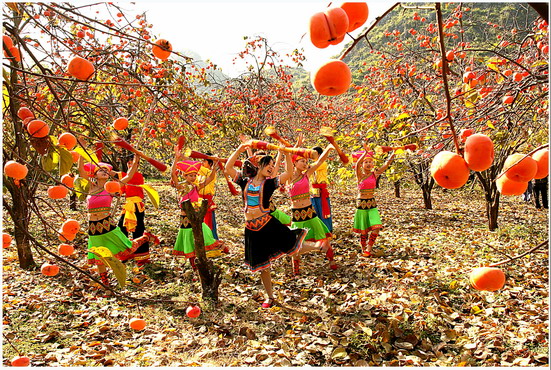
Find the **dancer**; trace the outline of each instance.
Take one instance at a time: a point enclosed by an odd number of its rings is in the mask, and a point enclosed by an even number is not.
[[[360,239],[363,257],[371,257],[373,246],[382,228],[381,221],[374,195],[376,186],[377,179],[389,166],[392,162],[395,156],[394,151],[390,156],[383,166],[377,169],[374,168],[374,163],[373,152],[369,151],[368,146],[364,144],[365,151],[362,152],[356,164],[356,175],[359,191],[358,202],[354,220],[354,226],[353,231],[360,234]]]
[[[159,243],[158,238],[149,232],[144,232],[142,236],[132,240],[122,233],[119,227],[115,225],[112,219],[111,208],[113,196],[103,188],[105,184],[110,178],[110,174],[113,174],[111,165],[106,163],[100,162],[96,165],[87,163],[88,169],[85,168],[83,156],[81,156],[78,163],[79,175],[90,182],[89,194],[87,197],[87,206],[89,222],[88,233],[88,249],[95,247],[107,247],[115,257],[124,262],[130,259],[134,258],[135,251],[142,245],[147,242]],[[109,285],[109,280],[105,265],[94,253],[89,252],[87,257],[89,263],[97,266],[97,270],[104,285]],[[133,161],[130,169],[127,175],[119,181],[125,185],[133,176],[136,172],[139,164],[139,159],[137,156]]]
[[[211,230],[215,240],[218,240],[217,228],[215,212],[216,206],[214,202],[214,198],[216,190],[216,168],[213,168],[214,161],[210,159],[204,159],[198,173],[198,184],[204,183],[204,187],[198,191],[200,198],[208,200],[208,207],[204,219],[204,221]],[[212,153],[206,152],[205,154],[212,156]],[[210,177],[213,172],[214,176]],[[207,182],[208,178],[212,179]]]
[[[333,229],[331,211],[331,205],[328,189],[328,179],[327,170],[328,166],[326,162],[324,161],[313,174],[311,184],[312,187],[311,192],[311,201],[316,213],[321,220],[327,227],[330,233],[333,233]],[[321,156],[323,152],[322,148],[318,146],[312,148]]]
[[[134,174],[125,185],[121,189],[121,193],[125,194],[125,203],[122,208],[121,216],[119,220],[118,225],[123,234],[128,236],[130,231],[134,240],[143,235],[145,231],[145,217],[144,190],[139,186],[144,184],[144,178],[142,174],[136,170]],[[145,242],[134,252],[134,260],[139,268],[143,267],[150,262],[150,247],[149,242]],[[127,162],[129,170],[134,162],[133,156],[129,156]],[[119,178],[121,179],[129,174],[120,171]]]
[[[201,183],[197,185],[195,184],[199,170],[201,166],[201,162],[186,160],[179,161],[184,158],[177,145],[175,147],[175,155],[171,170],[171,185],[179,191],[180,195],[179,204],[181,211],[179,230],[173,251],[173,255],[186,257],[189,260],[193,270],[197,270],[195,262],[195,246],[193,233],[191,224],[183,208],[183,201],[190,200],[194,206],[199,204],[199,191],[205,187],[205,184],[210,182],[215,175],[214,171]],[[202,227],[205,250],[207,252],[215,250],[222,243],[214,239],[212,231],[204,221]],[[179,170],[183,175],[184,181],[180,184],[177,171]],[[215,167],[219,162],[214,162]]]
[[[241,188],[243,192],[245,219],[245,263],[252,272],[259,272],[267,296],[261,307],[270,308],[274,303],[271,275],[271,262],[284,256],[298,254],[301,249],[314,249],[320,246],[313,243],[303,242],[307,232],[304,228],[291,230],[270,214],[270,198],[281,182],[285,182],[290,178],[292,171],[291,155],[285,152],[285,171],[277,177],[274,171],[274,160],[270,155],[259,156],[257,169],[249,168],[252,172],[247,172],[248,177],[235,169],[234,165],[239,156],[250,147],[250,142],[241,144],[228,159],[225,168],[225,173],[232,178]]]
[[[310,187],[309,178],[320,166],[326,159],[331,149],[335,148],[330,144],[326,148],[316,162],[310,167],[306,158],[296,155],[292,157],[294,168],[292,176],[288,181],[287,186],[291,199],[292,223],[292,227],[297,228],[304,228],[309,230],[305,240],[312,241],[321,242],[320,252],[324,252],[329,262],[329,267],[335,271],[338,267],[334,259],[334,252],[330,244],[331,234],[326,226],[317,215],[312,205],[310,198]],[[300,255],[295,255],[292,260],[293,268],[293,274],[296,276],[300,274]]]

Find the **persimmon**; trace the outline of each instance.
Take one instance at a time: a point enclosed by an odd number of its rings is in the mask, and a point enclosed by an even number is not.
[[[10,177],[19,180],[23,179],[27,176],[28,172],[28,168],[23,164],[21,164],[13,160],[9,160],[4,166],[4,174],[8,177]]]
[[[3,244],[3,248],[7,248],[11,245],[12,239],[11,235],[7,234],[8,233],[4,233],[2,234]]]
[[[74,151],[70,151],[71,155],[72,155],[73,163],[79,162],[78,161],[80,157],[80,154],[77,152],[73,150]]]
[[[66,256],[72,255],[74,252],[74,248],[72,245],[64,243],[63,243],[58,246],[58,251],[59,255]]]
[[[18,48],[14,46],[10,48],[9,47],[9,52],[13,58],[15,60],[19,62],[20,60],[21,62],[21,56]],[[10,56],[4,49],[4,54],[6,58],[10,58]]]
[[[76,179],[69,174],[66,174],[61,177],[61,183],[70,188],[73,188],[74,186],[74,179]]]
[[[89,61],[79,56],[76,56],[70,60],[68,66],[68,72],[71,76],[83,81],[87,81],[95,72],[95,68],[93,64]]]
[[[351,83],[352,79],[351,72],[347,64],[340,60],[330,60],[319,67],[311,76],[311,82],[316,91],[322,95],[333,96],[341,94],[347,91]]]
[[[134,330],[139,331],[143,330],[146,326],[146,322],[144,319],[138,318],[131,318],[129,321],[129,326]]]
[[[13,41],[8,35],[4,35],[3,38],[3,43],[8,50],[14,46]]]
[[[63,233],[76,234],[80,229],[80,224],[77,220],[73,219],[68,219],[62,224],[61,229]]]
[[[56,185],[54,186],[50,186],[47,191],[48,197],[52,199],[60,199],[64,198],[67,194],[68,190],[65,186],[61,185]]]
[[[460,139],[461,137],[462,142],[466,142],[464,141],[470,136],[474,134],[474,131],[471,129],[464,129],[459,133]]]
[[[475,171],[483,171],[487,169],[492,165],[494,158],[494,146],[492,140],[487,136],[483,134],[474,134],[467,137],[465,141],[464,158],[469,168]]]
[[[107,192],[112,193],[116,193],[121,191],[121,186],[119,182],[117,181],[109,181],[104,184],[104,188]]]
[[[189,306],[186,310],[186,315],[191,318],[195,318],[199,316],[201,312],[201,311],[200,307],[193,305],[194,306]]]
[[[124,117],[120,117],[116,119],[115,119],[113,123],[113,127],[117,130],[123,130],[127,128],[128,126],[128,119]]]
[[[60,241],[65,242],[72,241],[76,238],[76,234],[72,234],[70,233],[64,232],[60,229],[59,231],[58,229],[58,237]]]
[[[33,137],[37,138],[41,138],[46,137],[49,133],[50,128],[49,127],[44,121],[40,120],[33,120],[28,123],[27,127],[26,127],[29,134]]]
[[[505,104],[512,104],[514,100],[514,97],[510,95],[507,95],[502,98],[502,103]]]
[[[26,356],[16,356],[10,361],[11,366],[16,367],[26,367],[30,365],[30,358]]]
[[[499,192],[503,195],[509,196],[516,195],[521,195],[527,190],[528,186],[528,182],[521,182],[512,180],[504,175],[496,179],[496,185]]]
[[[351,32],[362,26],[366,21],[369,15],[368,4],[364,2],[343,2],[340,6],[346,13],[348,17],[349,23],[348,27],[347,32]]]
[[[160,39],[155,42],[155,44],[152,49],[153,54],[158,58],[162,60],[167,60],[170,55],[172,51],[172,46],[170,42],[164,39]]]
[[[45,262],[41,267],[41,272],[43,275],[50,276],[56,276],[59,272],[59,266]]]
[[[537,165],[537,170],[535,176],[534,174],[534,179],[541,179],[547,177],[549,173],[549,159],[548,161],[549,149],[545,148],[539,150],[532,154],[532,158],[536,161]]]
[[[454,189],[459,188],[467,182],[470,172],[469,168],[463,157],[455,153],[448,151],[440,151],[433,159],[430,169],[431,175],[439,185],[447,189]]]
[[[34,118],[34,115],[31,110],[27,107],[22,107],[18,109],[17,115],[21,120],[25,120],[25,119],[30,117]]]
[[[339,7],[329,9],[324,12],[320,12],[315,14],[310,18],[309,29],[310,38],[313,45],[319,48],[325,48],[330,45],[335,45],[343,40],[349,26],[349,21],[346,11]]]
[[[35,120],[35,117],[28,117],[22,120],[23,127],[24,127],[26,131],[28,126],[28,125],[31,121]]]
[[[483,291],[496,291],[500,289],[504,286],[506,280],[505,275],[501,269],[493,267],[479,267],[472,270],[469,276],[469,280],[473,288]]]
[[[504,164],[505,176],[514,181],[521,182],[527,182],[533,179],[537,172],[538,168],[537,162],[531,157],[520,153],[515,153],[508,156]]]
[[[68,150],[73,150],[77,143],[76,137],[72,134],[67,132],[61,134],[58,138],[58,144],[62,147],[66,148]]]

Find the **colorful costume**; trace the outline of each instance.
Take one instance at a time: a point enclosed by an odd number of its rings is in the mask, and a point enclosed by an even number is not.
[[[134,258],[134,251],[139,247],[140,243],[129,240],[122,232],[119,227],[112,223],[110,212],[112,197],[106,190],[102,189],[98,191],[87,196],[87,204],[88,212],[92,214],[97,213],[106,214],[105,218],[95,221],[89,221],[88,236],[88,249],[95,247],[107,247],[115,257],[122,261],[128,260]],[[89,252],[87,257],[90,264],[103,265],[102,261],[97,259],[95,253]],[[148,240],[145,236],[141,239]]]
[[[309,230],[306,239],[308,241],[316,241],[331,238],[331,234],[326,226],[317,215],[312,205],[310,205],[303,208],[292,208],[292,228],[303,228]],[[310,187],[308,177],[304,174],[300,179],[294,182],[290,187],[289,192],[292,200],[307,199],[310,197]]]
[[[141,173],[136,172],[126,185],[122,187],[122,192],[125,193],[126,201],[122,208],[121,216],[119,220],[118,225],[123,234],[127,236],[130,231],[134,239],[143,235],[145,231],[145,216],[144,191],[139,185],[144,184],[144,178]],[[150,247],[149,242],[145,242],[136,250],[134,259],[138,266],[142,266],[150,262]],[[126,173],[122,172],[118,175],[122,178],[126,176]]]
[[[301,246],[307,233],[304,229],[290,229],[284,225],[276,218],[270,214],[270,199],[274,191],[279,187],[279,177],[265,179],[260,185],[256,186],[252,185],[252,179],[243,176],[238,172],[235,182],[242,188],[245,207],[245,212],[252,209],[260,209],[263,215],[255,219],[246,221],[245,228],[245,264],[249,266],[250,270],[254,272],[267,268],[271,266],[271,262],[285,255],[292,255],[299,252]]]
[[[179,205],[181,210],[180,223],[180,227],[174,247],[173,254],[178,256],[182,256],[186,258],[195,258],[195,248],[193,231],[189,220],[183,208],[183,201],[190,200],[194,204],[199,203],[199,194],[196,186],[194,185],[185,184],[182,197],[180,198]],[[202,227],[204,244],[206,252],[216,249],[220,244],[220,242],[215,240],[212,232],[206,223],[202,222]]]
[[[216,205],[214,202],[215,189],[216,181],[216,174],[213,180],[209,183],[205,185],[206,186],[199,191],[199,196],[204,199],[208,200],[208,206],[207,211],[204,218],[204,221],[211,230],[213,235],[214,239],[218,240],[217,227],[215,213]],[[199,171],[198,176],[198,182],[203,182],[211,174],[212,170],[206,167],[202,166]]]
[[[312,186],[311,193],[311,201],[316,213],[321,220],[327,227],[331,233],[333,230],[331,211],[331,206],[328,189],[327,163],[323,162],[314,173],[311,185]]]
[[[370,173],[372,174],[359,183],[358,186],[360,194],[354,219],[354,224],[353,231],[364,235],[373,230],[382,228],[381,221],[374,196],[376,185],[376,177],[374,173]]]

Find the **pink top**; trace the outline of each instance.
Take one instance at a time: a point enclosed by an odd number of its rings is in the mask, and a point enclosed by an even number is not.
[[[100,192],[88,195],[87,198],[87,207],[90,212],[99,212],[111,210],[110,209],[112,201],[112,195],[103,188]]]
[[[372,174],[366,178],[358,184],[358,186],[359,190],[363,190],[374,189],[376,186],[376,177],[374,173],[370,173]]]
[[[191,190],[186,193],[181,197],[179,202],[180,204],[184,201],[189,200],[193,203],[198,202],[199,198],[199,194],[196,186],[193,186]]]
[[[303,177],[291,185],[289,189],[289,193],[291,197],[292,200],[297,200],[310,197],[310,186],[308,178],[305,174]]]

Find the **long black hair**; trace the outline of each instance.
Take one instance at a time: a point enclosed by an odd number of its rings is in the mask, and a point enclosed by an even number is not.
[[[253,163],[250,159],[245,160],[242,172],[244,177],[248,177],[251,178],[255,176],[258,172],[258,170],[263,168],[270,164],[274,159],[271,155],[267,155],[258,153],[259,154],[255,154],[260,157],[256,161],[258,164],[258,166]]]

